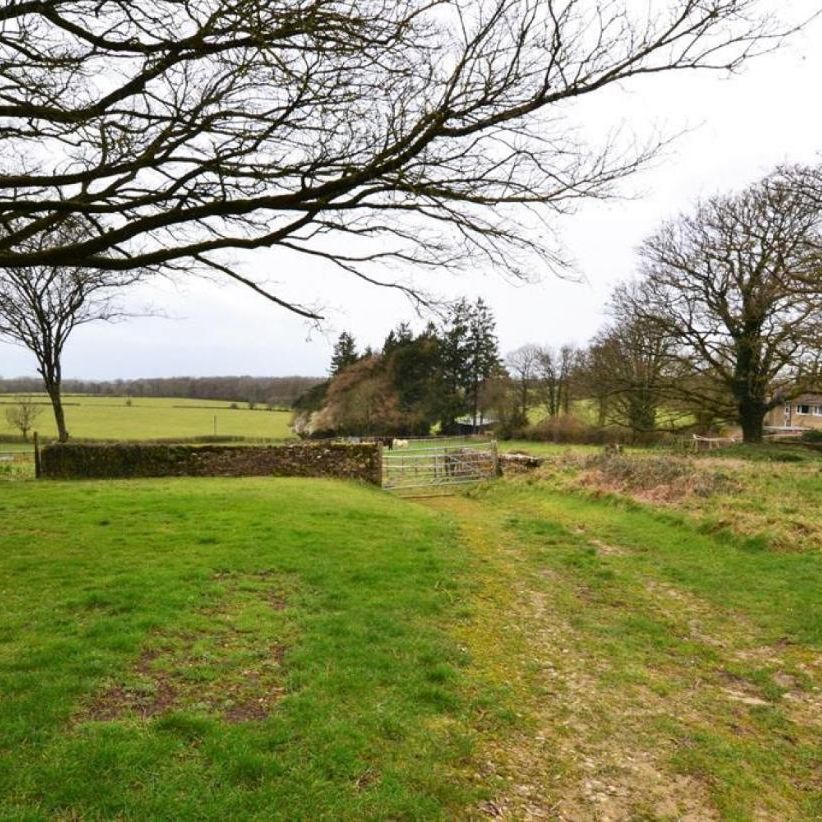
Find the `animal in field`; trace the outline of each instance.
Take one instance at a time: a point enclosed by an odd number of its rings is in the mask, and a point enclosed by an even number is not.
[[[395,438],[392,443],[392,449],[403,449],[408,448],[409,443],[408,440],[402,439],[397,439]]]

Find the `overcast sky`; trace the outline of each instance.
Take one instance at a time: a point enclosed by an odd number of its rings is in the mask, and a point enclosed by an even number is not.
[[[663,220],[689,208],[697,198],[746,185],[782,162],[822,162],[822,106],[819,99],[822,76],[822,21],[817,21],[780,52],[752,62],[742,74],[728,79],[705,73],[658,76],[600,96],[586,126],[606,131],[624,119],[641,138],[660,127],[669,134],[689,129],[652,167],[622,187],[632,198],[614,203],[586,205],[557,225],[566,251],[576,262],[580,281],[563,281],[548,273],[536,284],[511,284],[500,273],[478,271],[426,281],[445,296],[483,297],[494,309],[503,352],[529,342],[552,344],[584,343],[603,322],[602,308],[612,284],[633,274],[636,245]],[[277,251],[260,251],[243,259],[245,270],[281,284],[280,293],[306,303],[322,302],[329,320],[322,331],[312,330],[300,319],[231,284],[196,281],[158,284],[134,296],[133,304],[161,306],[167,318],[147,317],[113,325],[100,324],[79,329],[66,347],[65,376],[98,379],[186,375],[320,375],[326,372],[331,346],[340,330],[349,329],[361,345],[379,346],[389,329],[403,319],[414,320],[413,307],[401,296],[357,283],[330,267]],[[0,376],[34,375],[34,359],[24,350],[0,343]],[[812,11],[822,5],[818,0],[789,0],[792,12]]]

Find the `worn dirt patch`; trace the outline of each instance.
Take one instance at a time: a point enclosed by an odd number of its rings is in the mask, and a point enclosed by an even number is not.
[[[628,553],[627,549],[621,546],[608,544],[598,540],[591,540],[590,543],[596,550],[598,554],[605,556],[623,556]]]
[[[199,610],[186,628],[151,636],[151,647],[143,649],[130,668],[99,691],[79,715],[79,721],[108,721],[130,718],[146,720],[177,710],[187,710],[214,715],[230,723],[258,721],[267,718],[285,693],[284,676],[287,646],[282,637],[287,633],[286,596],[268,573],[252,574],[220,574],[214,576],[220,589],[214,602]]]

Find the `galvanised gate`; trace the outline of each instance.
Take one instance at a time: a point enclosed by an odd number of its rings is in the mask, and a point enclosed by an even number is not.
[[[427,438],[406,440],[394,439],[392,448],[383,448],[383,488],[401,495],[417,497],[439,495],[451,493],[460,487],[495,478],[498,473],[497,441],[477,438]]]

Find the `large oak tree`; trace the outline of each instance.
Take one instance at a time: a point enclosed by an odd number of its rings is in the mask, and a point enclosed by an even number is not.
[[[692,212],[666,224],[642,246],[644,285],[626,311],[678,344],[678,359],[696,378],[679,382],[679,389],[706,408],[726,401],[732,418],[740,424],[745,442],[758,442],[762,439],[764,417],[773,406],[819,382],[822,354],[822,237],[819,208],[794,181],[803,174],[796,168],[788,175],[782,170],[737,194],[712,197]]]

